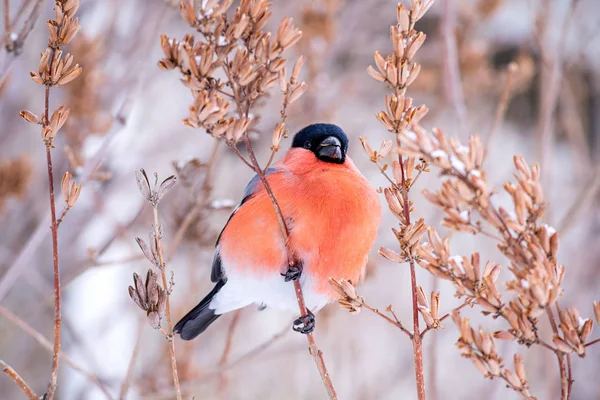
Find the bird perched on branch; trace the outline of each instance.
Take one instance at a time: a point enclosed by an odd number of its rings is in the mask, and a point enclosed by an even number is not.
[[[369,252],[375,240],[381,216],[381,206],[376,192],[347,155],[348,137],[338,126],[329,124],[313,124],[299,131],[294,137],[291,148],[280,162],[267,170],[266,178],[280,206],[282,215],[289,231],[289,240],[286,244],[275,208],[259,177],[255,176],[248,185],[241,203],[233,212],[217,240],[212,267],[211,279],[216,285],[205,298],[177,323],[174,329],[185,340],[192,339],[201,333],[222,314],[253,304],[298,312],[298,305],[293,284],[287,281],[298,278],[303,290],[306,307],[315,312],[337,298],[329,283],[329,278],[350,280],[355,283],[363,278]],[[308,316],[295,321],[294,330],[304,333],[314,330],[314,316],[310,311]],[[294,268],[289,268],[288,259],[293,260]]]

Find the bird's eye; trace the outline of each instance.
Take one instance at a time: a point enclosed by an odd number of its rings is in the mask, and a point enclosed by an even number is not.
[[[310,140],[308,140],[304,143],[303,147],[306,149],[310,149],[312,145]]]

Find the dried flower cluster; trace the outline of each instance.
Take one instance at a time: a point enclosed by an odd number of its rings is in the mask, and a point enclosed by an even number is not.
[[[585,340],[589,337],[592,327],[592,319],[580,320],[577,309],[561,310],[557,302],[566,268],[557,262],[559,242],[558,233],[551,227],[540,222],[545,206],[538,165],[528,166],[522,157],[514,157],[515,181],[506,183],[504,189],[512,200],[513,212],[494,204],[493,197],[495,192],[488,184],[483,166],[485,150],[479,136],[472,137],[466,147],[455,138],[448,139],[440,129],[434,129],[431,136],[414,121],[408,130],[400,132],[401,154],[410,157],[417,157],[440,169],[444,179],[440,191],[434,192],[424,191],[425,197],[445,211],[444,225],[452,230],[487,235],[498,239],[498,249],[509,259],[512,278],[504,283],[504,288],[515,295],[511,300],[504,299],[498,283],[500,266],[488,261],[481,274],[480,255],[474,252],[470,258],[451,255],[449,241],[441,239],[432,228],[427,229],[429,242],[416,244],[417,263],[436,276],[451,281],[455,286],[459,297],[466,296],[474,299],[486,314],[504,318],[511,327],[507,330],[494,333],[497,338],[515,340],[524,345],[539,344],[557,353],[563,374],[565,354],[575,352],[581,356],[585,355]],[[554,346],[548,345],[540,336],[537,319],[546,313],[553,328],[552,339]],[[492,227],[497,234],[484,231],[483,222]],[[556,325],[553,308],[558,310],[560,324]],[[512,382],[512,388],[525,388]],[[399,206],[392,202],[390,208]]]
[[[412,203],[409,199],[409,191],[422,172],[427,171],[427,163],[422,161],[417,163],[415,158],[410,156],[405,158],[399,153],[400,136],[427,114],[428,108],[423,105],[414,106],[412,98],[406,96],[407,88],[415,81],[422,67],[413,59],[425,40],[426,34],[415,29],[415,25],[425,14],[433,4],[433,0],[412,0],[408,7],[402,3],[397,3],[397,24],[390,27],[391,54],[383,55],[376,51],[374,57],[376,68],[369,66],[366,72],[375,80],[385,83],[392,92],[385,97],[386,110],[375,115],[386,129],[395,135],[396,147],[393,152],[398,158],[392,161],[392,177],[387,174],[388,165],[379,163],[392,151],[393,143],[385,140],[381,145],[379,151],[374,151],[365,138],[361,138],[362,146],[372,162],[376,164],[389,182],[389,186],[383,189],[390,211],[399,223],[399,229],[392,229],[398,242],[400,252],[384,248],[380,249],[380,255],[397,263],[408,262],[411,276],[412,306],[413,317],[412,332],[405,329],[392,312],[389,306],[387,311],[393,314],[397,326],[409,336],[413,345],[417,397],[421,400],[426,399],[423,365],[422,337],[426,331],[440,327],[439,306],[439,293],[432,292],[430,296],[431,305],[428,301],[423,288],[417,285],[415,265],[419,243],[427,228],[423,219],[411,222]],[[419,314],[423,317],[427,327],[422,333],[419,327]],[[376,312],[388,320],[390,318]]]
[[[128,290],[131,298],[142,310],[146,311],[149,324],[153,329],[160,329],[160,322],[165,315],[166,305],[166,291],[157,283],[158,275],[149,269],[147,273],[145,282],[141,279],[139,275],[135,273],[133,274],[134,284],[135,287],[129,286]]]
[[[0,162],[0,211],[1,211],[7,198],[15,196],[18,197],[22,196],[25,192],[30,181],[32,172],[31,160],[24,156],[5,162]]]
[[[199,39],[187,34],[181,42],[162,35],[161,44],[166,57],[158,62],[162,70],[178,69],[182,75],[182,83],[191,90],[194,99],[189,115],[183,122],[192,127],[201,127],[214,137],[225,138],[229,146],[233,146],[258,124],[258,117],[253,117],[250,112],[251,107],[267,94],[268,90],[278,83],[284,95],[281,123],[277,124],[273,133],[273,152],[278,150],[280,140],[286,135],[285,120],[287,107],[304,93],[307,84],[297,82],[304,61],[302,57],[297,60],[288,81],[285,64],[287,60],[281,55],[301,38],[301,32],[295,28],[290,18],[283,18],[274,37],[263,29],[270,17],[269,2],[265,0],[257,1],[243,0],[230,18],[228,14],[232,0],[222,1],[211,0],[204,2],[199,10],[195,10],[193,0],[180,3],[181,14],[188,24],[200,34]]]
[[[387,84],[394,92],[386,97],[386,110],[376,115],[387,130],[396,135],[398,159],[392,162],[390,175],[387,164],[380,164],[391,151],[392,144],[385,140],[377,151],[370,146],[365,138],[361,138],[363,149],[390,183],[383,191],[390,210],[399,222],[400,230],[393,229],[401,251],[384,248],[379,253],[389,260],[400,263],[418,264],[435,276],[452,282],[456,289],[456,296],[465,299],[463,305],[476,303],[485,315],[503,318],[510,325],[507,330],[490,333],[481,330],[474,332],[467,319],[455,312],[454,319],[462,330],[458,346],[486,376],[499,376],[506,380],[508,385],[526,397],[530,397],[520,357],[515,356],[516,374],[503,367],[495,351],[494,338],[512,340],[527,346],[537,344],[555,352],[560,368],[563,399],[568,397],[570,376],[567,354],[574,352],[581,356],[585,355],[586,347],[597,341],[586,343],[592,331],[592,319],[580,319],[577,309],[561,309],[557,301],[561,294],[565,268],[557,262],[559,235],[553,228],[540,222],[545,209],[539,165],[528,166],[522,157],[515,157],[515,182],[505,183],[504,188],[512,201],[512,211],[494,204],[495,190],[489,186],[483,166],[485,158],[485,148],[479,136],[473,136],[465,147],[457,138],[449,138],[438,128],[430,134],[418,124],[429,110],[424,105],[416,106],[406,94],[407,87],[413,83],[421,68],[413,59],[425,39],[425,35],[413,28],[433,2],[412,0],[409,8],[400,3],[397,8],[398,24],[389,30],[394,52],[385,56],[375,52],[375,67],[369,67],[367,71],[371,77]],[[443,239],[421,219],[411,223],[410,216],[413,205],[407,194],[422,172],[428,171],[429,164],[439,168],[444,179],[438,192],[424,191],[424,197],[445,211],[443,225],[455,231],[486,235],[498,240],[498,247],[509,260],[512,276],[507,282],[499,282],[500,265],[489,261],[482,267],[479,253],[475,252],[470,257],[452,256],[449,239]],[[432,292],[429,298],[412,275],[413,303],[430,330],[439,327],[439,294]],[[538,318],[544,314],[548,316],[552,330],[552,342],[541,337]],[[415,343],[415,362],[419,398],[424,398],[419,373],[418,349]],[[343,306],[353,311],[357,308],[347,289],[342,297]],[[416,317],[415,330],[408,335],[414,340],[420,336]],[[559,324],[555,322],[555,308],[558,312]],[[486,222],[494,231],[483,229]],[[512,298],[506,298],[504,291],[512,293]],[[426,232],[428,241],[422,241]]]
[[[191,127],[202,128],[214,137],[224,139],[242,161],[255,172],[263,184],[276,212],[283,238],[288,242],[289,230],[276,198],[265,176],[265,172],[271,164],[283,138],[287,137],[286,120],[288,107],[305,93],[306,83],[298,81],[304,61],[303,57],[298,58],[294,64],[289,80],[283,54],[299,40],[302,34],[293,24],[291,18],[283,18],[275,35],[262,30],[271,16],[270,3],[265,0],[242,0],[234,12],[229,10],[233,0],[206,0],[196,9],[193,0],[180,3],[180,9],[183,19],[200,34],[198,38],[187,34],[181,42],[162,35],[161,44],[166,57],[158,62],[162,70],[178,69],[182,76],[182,83],[191,90],[194,101],[184,122]],[[271,156],[264,167],[258,162],[249,138],[249,132],[255,132],[259,118],[254,109],[268,95],[268,91],[278,83],[283,95],[280,121],[276,124],[272,132]],[[337,400],[336,393],[326,368],[323,357],[312,334],[306,333],[309,348],[329,397]],[[310,314],[305,305],[301,286],[297,279],[293,283],[301,316],[305,318]],[[243,156],[235,146],[240,141],[244,142],[249,159]],[[296,261],[291,253],[287,255],[289,268],[296,268]]]
[[[452,318],[457,326],[460,330],[460,338],[457,343],[457,345],[463,356],[470,359],[478,370],[486,377],[491,379],[498,377],[506,381],[507,386],[518,392],[528,399],[535,399],[535,397],[531,396],[529,391],[522,357],[518,354],[514,354],[514,372],[503,365],[504,360],[497,353],[496,346],[493,334],[485,331],[480,327],[476,330],[471,326],[468,318],[463,317],[457,312],[453,312]]]
[[[48,93],[50,87],[66,84],[79,76],[82,70],[79,64],[73,64],[73,56],[68,53],[63,57],[63,51],[59,48],[70,43],[80,29],[78,18],[74,16],[80,5],[80,0],[59,0],[54,4],[55,19],[48,21],[49,36],[48,47],[41,55],[37,71],[32,71],[30,75],[34,82],[45,86]],[[41,117],[27,110],[21,111],[21,117],[28,122],[42,125],[42,137],[46,146],[53,147],[54,138],[65,123],[69,115],[69,109],[64,106],[59,106],[50,117],[47,107]]]
[[[174,283],[173,272],[168,283],[167,278],[166,264],[163,256],[162,241],[163,230],[158,217],[158,205],[167,193],[172,189],[176,182],[175,176],[169,176],[159,184],[158,175],[154,172],[154,181],[152,185],[144,169],[139,169],[135,174],[138,187],[141,193],[152,208],[154,221],[149,235],[150,239],[150,247],[140,238],[135,239],[146,257],[160,272],[162,287],[158,282],[158,274],[148,269],[145,283],[135,272],[133,276],[135,287],[129,286],[128,291],[131,298],[142,310],[146,311],[148,322],[152,328],[161,330],[169,342],[169,352],[172,376],[177,400],[183,399],[179,382],[173,337],[173,330],[170,306],[170,297]],[[166,316],[167,322],[166,330],[161,325],[161,321]]]

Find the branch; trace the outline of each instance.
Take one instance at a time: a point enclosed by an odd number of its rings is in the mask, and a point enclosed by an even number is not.
[[[58,373],[60,350],[61,322],[61,299],[60,276],[58,257],[58,224],[56,216],[55,196],[54,187],[53,168],[51,154],[51,146],[46,143],[46,151],[50,206],[51,214],[51,228],[52,240],[53,262],[54,286],[54,296],[55,300],[54,309],[54,342],[52,368],[50,382],[48,386],[48,398],[52,400],[57,386]],[[46,84],[45,101],[45,125],[49,124],[48,115],[50,86]],[[55,53],[52,50],[51,54]],[[50,59],[54,58],[51,55]]]
[[[160,225],[159,224],[157,203],[153,203],[153,211],[154,223],[153,225],[159,263],[159,267],[161,275],[163,287],[166,293],[166,309],[165,311],[167,319],[168,329],[168,333],[166,337],[169,343],[169,348],[172,376],[176,392],[177,400],[182,400],[181,388],[180,387],[175,352],[175,346],[173,338],[173,330],[170,306],[170,292],[166,276],[166,269],[162,251]]]
[[[393,312],[392,312],[395,320],[393,320],[384,314],[382,313],[377,309],[372,307],[365,302],[363,301],[362,305],[366,308],[382,318],[391,324],[398,328],[403,332],[412,340],[414,334],[407,329],[402,325],[402,324],[397,318]]]
[[[14,369],[8,365],[2,360],[0,360],[0,369],[10,377],[21,389],[31,400],[38,400],[40,397],[36,395],[33,391]],[[9,2],[6,1],[5,4]]]
[[[561,400],[568,400],[569,385],[567,376],[567,372],[565,363],[564,354],[558,352],[555,352],[559,366],[560,375],[561,381]],[[546,306],[546,310],[549,321],[554,335],[558,336],[558,330],[554,315],[550,306]]]
[[[585,344],[585,347],[588,347],[598,343],[600,343],[600,338],[599,338],[597,339],[596,339],[592,341]]]

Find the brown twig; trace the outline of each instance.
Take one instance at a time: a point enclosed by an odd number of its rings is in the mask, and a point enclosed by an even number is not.
[[[556,355],[559,366],[561,386],[561,400],[567,400],[569,391],[568,387],[569,385],[567,375],[567,371],[564,356],[564,354],[556,351]],[[550,306],[546,306],[546,312],[554,335],[558,336],[558,329],[553,312]]]
[[[596,339],[592,341],[585,344],[585,347],[588,347],[598,343],[600,343],[600,338],[599,338],[597,339]]]
[[[393,314],[395,320],[393,320],[386,315],[382,313],[377,309],[372,307],[366,303],[364,302],[363,301],[362,306],[371,311],[377,315],[381,317],[388,322],[398,328],[412,339],[414,334],[407,329],[402,325],[402,324],[397,318],[393,312],[392,311],[392,316]]]
[[[425,400],[426,396],[425,391],[425,385],[423,365],[422,338],[419,326],[419,319],[417,295],[417,288],[415,264],[413,258],[409,261],[411,281],[412,304],[413,320],[413,334],[412,338],[416,381],[418,400]],[[402,154],[398,154],[398,159],[401,169],[401,185],[403,189],[401,192],[405,206],[404,211],[405,222],[406,226],[410,226],[411,222],[410,213],[408,190],[406,183],[405,170]],[[397,147],[401,147],[399,136],[397,134]]]
[[[175,347],[170,306],[170,291],[166,275],[166,269],[165,262],[163,258],[162,246],[160,242],[161,238],[157,204],[153,204],[154,232],[157,244],[157,252],[163,287],[167,293],[166,298],[166,308],[165,312],[167,319],[168,333],[165,335],[169,343],[169,348],[170,360],[173,382],[175,387],[177,400],[182,400],[181,388],[179,382],[175,352]]]
[[[58,257],[58,225],[56,215],[53,169],[50,146],[46,144],[46,151],[49,191],[49,195],[51,215],[51,226],[52,240],[53,262],[54,286],[54,296],[55,300],[54,309],[54,343],[52,367],[51,377],[47,392],[48,399],[53,400],[57,384],[60,350],[61,320],[61,299],[60,276]],[[47,84],[45,98],[45,116],[46,124],[48,124],[49,94],[50,87]]]
[[[52,353],[53,351],[53,344],[41,334],[28,324],[17,316],[5,308],[0,305],[0,314],[12,322],[35,340],[43,347]],[[108,391],[100,381],[93,375],[80,366],[69,356],[61,350],[61,355],[64,362],[83,375],[103,393],[104,393],[107,399],[112,399],[112,397]]]
[[[8,365],[2,360],[0,360],[0,369],[17,384],[22,391],[32,400],[37,400],[40,398],[35,393],[16,371]]]

